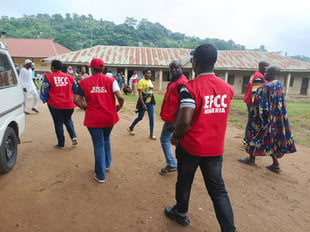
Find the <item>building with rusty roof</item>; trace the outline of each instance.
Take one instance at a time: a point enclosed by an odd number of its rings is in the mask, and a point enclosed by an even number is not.
[[[44,59],[44,62],[50,62],[54,59],[58,59],[66,65],[72,65],[76,68],[88,64],[92,58],[100,58],[106,63],[106,69],[114,73],[123,72],[127,81],[130,76],[135,70],[141,79],[143,67],[151,67],[153,70],[153,80],[155,84],[155,88],[159,90],[164,90],[169,80],[169,63],[174,60],[179,60],[182,64],[185,75],[190,79],[194,78],[194,74],[190,62],[190,49],[174,48],[129,47],[123,46],[105,46],[100,45],[74,52],[71,52],[55,56]],[[258,61],[265,60],[272,64],[280,66],[281,70],[280,80],[283,84],[285,93],[295,95],[310,95],[309,87],[310,71],[310,63],[300,61],[276,54],[267,52],[253,51],[224,51],[220,50],[218,53],[218,60],[215,67],[215,73],[232,85],[236,94],[240,95],[244,93],[250,77],[258,68]]]
[[[41,60],[48,57],[55,56],[65,53],[71,52],[72,51],[50,39],[28,39],[10,38],[6,38],[5,41],[6,41],[8,50],[14,61],[20,68],[23,66],[25,59],[31,59],[35,65],[35,69],[36,73],[50,72],[50,65],[45,63],[41,62]]]

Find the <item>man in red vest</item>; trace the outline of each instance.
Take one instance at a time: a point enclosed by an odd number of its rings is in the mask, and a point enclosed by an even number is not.
[[[64,148],[65,142],[64,132],[63,128],[63,124],[65,125],[68,132],[72,141],[72,145],[77,145],[77,137],[74,128],[73,122],[71,117],[74,111],[75,106],[73,102],[73,97],[77,87],[73,76],[62,72],[61,73],[62,65],[61,61],[57,60],[52,60],[51,67],[52,73],[46,73],[42,83],[40,97],[43,103],[47,103],[54,122],[55,131],[57,136],[58,141],[55,147],[58,148]]]
[[[169,67],[170,73],[172,78],[170,83],[168,84],[167,88],[161,108],[160,116],[164,122],[160,138],[161,145],[165,156],[166,162],[166,166],[160,170],[160,174],[166,174],[170,172],[176,171],[177,165],[173,155],[171,144],[171,138],[173,131],[173,123],[178,112],[180,103],[179,100],[179,90],[184,84],[188,82],[188,80],[185,75],[183,75],[181,62],[175,60],[170,63]]]
[[[189,225],[189,220],[187,216],[191,187],[197,167],[200,167],[208,192],[213,202],[216,215],[222,231],[229,232],[235,231],[233,212],[222,176],[222,166],[224,147],[224,141],[230,104],[234,92],[231,86],[220,78],[215,75],[213,69],[217,59],[217,50],[210,44],[202,44],[195,49],[192,53],[192,67],[196,75],[195,79],[185,84],[180,91],[180,109],[177,118],[175,131],[170,142],[176,146],[176,156],[178,163],[178,173],[176,187],[176,204],[172,207],[165,207],[165,214],[169,219],[173,220],[182,225]]]

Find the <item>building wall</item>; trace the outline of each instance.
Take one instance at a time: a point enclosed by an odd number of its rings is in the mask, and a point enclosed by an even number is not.
[[[244,71],[245,72],[239,71],[227,71],[228,81],[229,84],[233,87],[235,95],[240,95],[244,93],[242,93],[243,81],[244,77],[246,76],[250,77],[253,73],[254,72]],[[225,80],[226,72],[226,71],[222,71],[216,70],[215,73],[218,76],[224,80]]]
[[[25,58],[13,57],[13,60],[15,64],[17,64],[20,69],[22,68],[26,59],[30,59],[35,65],[35,70],[36,74],[40,74],[52,71],[50,69],[50,65],[49,63],[45,63],[41,62],[41,58]]]
[[[291,81],[292,86],[289,87],[289,93],[287,94],[299,95],[301,91],[302,83],[303,78],[309,78],[308,90],[307,91],[307,96],[310,96],[310,74],[308,73],[292,73],[291,76],[291,80],[292,78],[295,80]]]
[[[289,86],[288,93],[288,95],[300,95],[302,82],[303,78],[309,78],[308,90],[307,91],[307,96],[310,96],[310,74],[308,73],[291,73],[291,80],[293,77],[294,81],[292,81],[293,86]],[[235,91],[235,95],[243,95],[242,90],[243,84],[243,80],[245,76],[250,76],[254,73],[253,72],[245,71],[228,71],[228,76],[234,76],[234,83],[232,84],[230,83],[234,90]],[[283,86],[283,90],[285,93],[286,86],[286,82],[288,77],[288,73],[284,73],[280,75],[279,80],[282,84]],[[215,71],[216,75],[225,80],[225,76],[226,72],[224,71]]]

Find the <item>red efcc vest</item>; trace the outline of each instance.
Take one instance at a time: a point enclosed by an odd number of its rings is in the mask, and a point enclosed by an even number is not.
[[[87,106],[85,111],[85,115],[84,124],[86,127],[99,128],[111,127],[119,121],[119,119],[116,108],[115,96],[113,92],[113,82],[116,80],[112,77],[109,77],[100,73],[98,73],[86,78],[81,80],[79,83],[80,86],[84,92],[84,95]]]
[[[184,150],[193,155],[198,156],[210,157],[211,156],[219,156],[223,154],[224,150],[224,141],[228,116],[229,112],[230,103],[234,93],[233,88],[223,80],[213,74],[205,74],[185,84],[189,92],[195,101],[196,107],[192,119],[191,124],[187,132],[183,137],[179,139],[180,144]]]
[[[161,115],[162,120],[168,123],[173,123],[177,113],[179,109],[180,103],[178,90],[178,86],[184,84],[188,82],[188,79],[183,75],[178,78],[178,80],[174,82],[170,82],[167,87],[167,88],[161,108],[160,117]]]
[[[262,78],[263,82],[265,81],[264,76],[263,74],[258,71],[256,71],[250,79],[250,80],[247,86],[244,98],[244,102],[249,105],[253,105],[252,98],[252,92],[253,82],[258,78]]]
[[[138,79],[138,75],[137,74],[133,74],[131,80],[132,78],[132,83],[135,84],[133,83],[137,83]]]
[[[71,109],[75,108],[75,104],[73,102],[73,97],[74,95],[72,91],[72,86],[74,83],[74,79],[72,75],[69,75],[64,73],[60,71],[55,71],[57,72],[49,73],[45,74],[50,86],[50,89],[48,93],[49,94],[48,103],[51,106],[58,109]]]

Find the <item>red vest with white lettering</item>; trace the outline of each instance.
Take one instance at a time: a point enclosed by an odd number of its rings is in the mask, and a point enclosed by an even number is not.
[[[188,79],[183,75],[179,77],[177,81],[171,82],[168,84],[167,88],[161,108],[161,112],[160,115],[163,121],[167,122],[168,123],[173,123],[177,113],[179,109],[180,102],[179,98],[178,87],[180,85],[182,85],[188,82]]]
[[[138,75],[137,74],[133,74],[131,78],[133,84],[137,83],[138,79]]]
[[[256,71],[251,77],[247,86],[244,98],[244,102],[249,105],[253,105],[252,98],[252,89],[253,83],[256,79],[261,78],[265,83],[264,75],[258,71]]]
[[[116,108],[115,96],[113,92],[113,82],[116,80],[112,77],[109,77],[100,73],[98,73],[86,78],[81,80],[79,83],[80,86],[84,92],[85,102],[86,100],[87,105],[85,113],[84,125],[87,127],[100,128],[111,127],[119,121],[119,119]]]
[[[205,74],[185,84],[189,92],[192,96],[196,104],[196,107],[192,119],[191,124],[187,132],[179,141],[183,149],[189,153],[196,156],[203,156],[207,157],[212,156],[219,156],[223,154],[224,150],[224,141],[226,130],[227,120],[229,112],[230,103],[234,93],[233,88],[223,80],[213,74]]]
[[[64,73],[60,71],[55,71],[57,72],[49,73],[45,74],[50,86],[50,89],[48,93],[49,94],[48,103],[51,106],[58,109],[71,109],[75,108],[75,104],[73,102],[73,97],[74,95],[72,91],[72,86],[74,83],[74,79],[72,75],[69,75]]]

